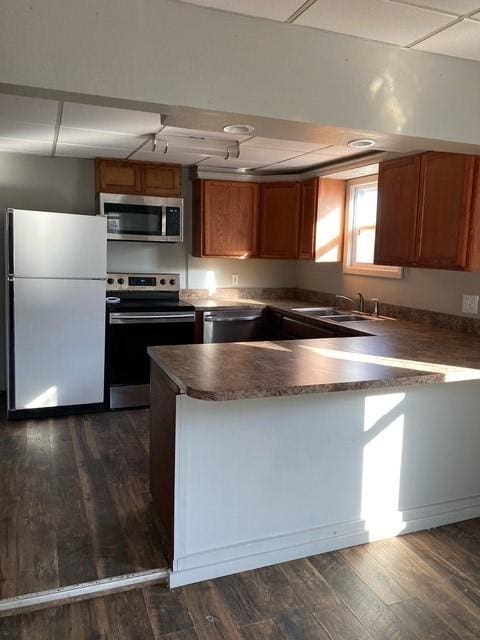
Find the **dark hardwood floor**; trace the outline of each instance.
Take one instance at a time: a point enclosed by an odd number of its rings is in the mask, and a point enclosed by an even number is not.
[[[0,640],[209,640],[472,640],[480,638],[480,518],[423,532],[226,577],[171,591],[161,585],[0,619]],[[1,598],[161,566],[165,564],[149,513],[148,472],[148,411],[141,410],[2,424],[0,443],[0,586]]]
[[[0,426],[0,599],[126,573],[167,566],[161,551],[157,534],[149,511],[149,410],[137,410],[17,422],[2,422]]]
[[[471,640],[480,638],[480,519],[423,532],[234,575],[170,591],[162,585],[12,617],[0,619],[0,640],[104,640],[151,640],[158,638],[166,640]]]

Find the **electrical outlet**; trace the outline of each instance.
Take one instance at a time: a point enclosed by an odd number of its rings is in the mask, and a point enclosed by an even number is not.
[[[479,300],[479,295],[465,295],[464,293],[462,304],[462,312],[470,314],[478,314]]]
[[[239,278],[238,274],[232,274],[232,286],[238,286],[239,282]]]

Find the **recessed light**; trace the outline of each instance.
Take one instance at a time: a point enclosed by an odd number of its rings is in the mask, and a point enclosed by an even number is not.
[[[360,148],[367,148],[375,145],[376,144],[375,140],[371,139],[355,139],[355,140],[348,141],[347,146],[351,147]]]
[[[254,133],[254,127],[250,125],[246,124],[235,124],[233,125],[228,125],[223,128],[224,132],[233,134],[246,135]]]

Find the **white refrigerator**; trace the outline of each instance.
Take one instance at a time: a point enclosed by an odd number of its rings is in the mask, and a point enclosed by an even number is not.
[[[104,398],[106,235],[106,218],[99,216],[7,209],[5,226],[6,256],[7,395],[9,416],[13,417],[49,409],[59,413],[82,408],[100,408]]]

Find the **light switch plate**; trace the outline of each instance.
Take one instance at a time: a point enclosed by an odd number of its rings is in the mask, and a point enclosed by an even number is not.
[[[234,286],[238,286],[239,282],[239,278],[238,274],[232,274],[232,285]]]
[[[464,294],[462,304],[462,312],[470,314],[478,314],[479,300],[479,295],[468,295]]]

